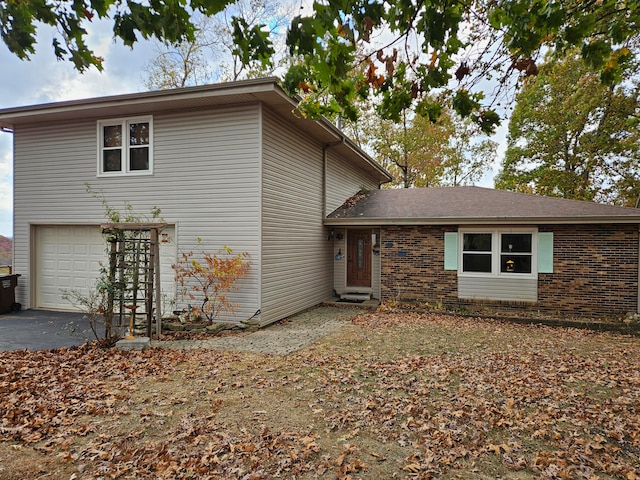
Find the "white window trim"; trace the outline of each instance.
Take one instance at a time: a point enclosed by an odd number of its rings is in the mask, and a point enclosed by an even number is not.
[[[130,176],[153,175],[153,145],[154,141],[153,136],[153,116],[139,116],[137,117],[130,117],[110,119],[106,119],[97,121],[97,177]],[[121,125],[123,134],[123,143],[128,137],[128,126],[132,123],[149,123],[149,170],[129,170],[129,145],[121,145],[123,153],[122,157],[123,169],[117,172],[107,172],[103,171],[103,160],[102,156],[103,148],[103,127],[110,126]]]
[[[482,278],[493,277],[538,279],[537,242],[537,238],[538,228],[460,228],[458,231],[458,276]],[[507,273],[500,272],[500,241],[501,235],[506,233],[528,233],[532,234],[531,273]],[[492,258],[492,269],[491,273],[483,272],[463,272],[463,253],[464,233],[488,233],[492,234],[492,248],[491,252]]]

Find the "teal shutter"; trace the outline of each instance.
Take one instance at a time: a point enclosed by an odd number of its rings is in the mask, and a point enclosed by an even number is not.
[[[445,232],[444,237],[444,270],[458,270],[458,232]]]
[[[543,232],[537,234],[538,242],[538,249],[537,253],[538,259],[538,273],[553,273],[553,232]]]

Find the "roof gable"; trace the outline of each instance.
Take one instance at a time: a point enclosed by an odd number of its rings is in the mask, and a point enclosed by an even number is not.
[[[640,210],[588,202],[541,196],[470,186],[444,187],[376,190],[351,198],[328,216],[325,223],[329,225],[350,224],[519,224],[544,223],[640,223]]]

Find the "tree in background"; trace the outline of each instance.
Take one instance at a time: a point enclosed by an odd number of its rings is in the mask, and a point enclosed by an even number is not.
[[[145,84],[151,90],[199,85],[216,81],[235,81],[240,79],[271,75],[284,53],[284,33],[288,22],[292,16],[291,9],[286,7],[284,1],[248,0],[238,0],[236,3],[213,17],[198,16],[195,22],[196,28],[194,39],[171,44],[158,42],[157,46],[158,56],[143,67],[146,73]],[[234,37],[234,29],[260,28],[263,23],[268,23],[270,43],[265,44],[266,49],[263,55],[255,58],[244,57],[245,53],[236,47]]]
[[[289,0],[237,0],[220,14],[213,18],[213,27],[211,31],[218,43],[222,46],[226,60],[222,60],[221,71],[223,81],[233,81],[245,78],[254,78],[273,74],[275,68],[281,65],[286,50],[285,41],[287,27],[293,16],[293,9]],[[265,50],[263,55],[251,55],[248,49],[253,49],[264,43],[255,37],[246,43],[237,44],[236,40],[242,37],[243,32],[256,29],[265,35],[271,50]]]
[[[638,121],[640,113],[640,93],[637,79],[627,78],[616,87],[603,85],[597,76],[579,56],[574,54],[559,60],[552,59],[541,67],[540,73],[527,81],[519,95],[509,124],[508,145],[502,169],[495,181],[496,188],[574,199],[607,202],[633,206],[640,193],[640,133]]]
[[[401,186],[405,188],[416,187],[426,187],[438,185],[443,173],[444,165],[443,153],[448,145],[451,132],[443,122],[433,123],[419,115],[408,121],[406,112],[403,112],[402,121],[398,123],[388,120],[379,121],[369,132],[371,145],[379,160],[383,165],[395,177],[392,186]]]
[[[156,46],[157,56],[143,67],[146,75],[143,81],[148,90],[157,90],[184,87],[209,83],[213,77],[212,58],[208,58],[211,52],[215,55],[214,40],[208,37],[208,33],[211,22],[209,17],[201,17],[196,23],[197,29],[193,40],[187,40],[173,44],[157,42]]]
[[[482,81],[492,76],[500,85],[507,85],[510,79],[535,75],[538,70],[537,59],[541,50],[562,54],[573,47],[578,47],[582,58],[598,73],[602,83],[612,85],[621,81],[625,70],[638,53],[640,2],[612,0],[567,1],[531,0],[448,2],[437,0],[390,2],[383,0],[344,0],[329,2],[319,1],[291,21],[286,39],[290,56],[301,61],[290,68],[287,83],[291,93],[305,93],[305,114],[314,116],[338,113],[347,118],[358,117],[353,103],[374,93],[381,95],[380,112],[385,118],[399,121],[403,111],[409,108],[432,120],[441,105],[446,104],[463,117],[470,117],[484,132],[492,132],[500,118],[496,110],[500,95],[492,92],[486,100]],[[102,69],[102,61],[87,45],[87,25],[96,17],[113,24],[114,36],[130,47],[142,38],[155,38],[173,44],[196,39],[196,28],[191,21],[193,13],[214,16],[236,2],[232,0],[200,0],[135,2],[122,0],[76,0],[72,2],[32,2],[0,0],[0,36],[11,52],[24,59],[35,51],[36,25],[43,24],[53,27],[53,49],[57,58],[70,60],[80,72],[91,66]],[[251,25],[238,16],[232,19],[234,52],[243,65],[268,62],[274,53],[269,28],[271,19],[263,17],[264,25]],[[433,91],[442,91],[434,106]]]
[[[463,119],[456,115],[452,115],[452,133],[446,153],[441,185],[457,186],[474,184],[480,180],[484,174],[491,166],[497,155],[497,143],[485,137],[480,128],[468,118]]]
[[[12,265],[13,247],[13,239],[0,235],[0,266],[7,266]],[[0,271],[0,273],[6,273],[1,271]]]
[[[478,181],[489,167],[496,154],[496,144],[484,136],[478,127],[468,119],[463,119],[453,112],[446,110],[440,115],[437,122],[419,115],[408,116],[411,112],[404,111],[400,122],[380,119],[371,108],[365,108],[363,116],[356,122],[347,122],[345,129],[352,137],[356,138],[362,148],[372,153],[394,177],[394,181],[389,185],[407,188],[414,187],[451,186],[472,184]]]
[[[292,91],[305,94],[304,108],[308,115],[327,115],[339,111],[345,118],[355,118],[359,112],[353,106],[357,99],[376,94],[381,95],[379,110],[383,117],[400,123],[403,110],[410,109],[433,120],[446,104],[462,117],[470,117],[484,132],[492,132],[500,119],[497,110],[502,99],[510,100],[508,93],[513,79],[521,79],[538,73],[537,59],[541,50],[549,50],[560,54],[573,46],[580,46],[582,55],[591,66],[599,71],[603,83],[612,84],[619,80],[627,62],[637,54],[638,24],[640,17],[640,5],[636,2],[621,3],[614,0],[580,2],[571,0],[560,2],[526,0],[453,2],[429,1],[387,2],[376,0],[362,2],[345,0],[341,2],[315,2],[313,16],[297,17],[292,23],[288,38],[291,53],[305,60],[289,70],[285,85],[298,87]],[[488,77],[500,87],[485,98]],[[431,94],[436,91],[441,93],[435,100]],[[330,102],[323,102],[327,91]]]

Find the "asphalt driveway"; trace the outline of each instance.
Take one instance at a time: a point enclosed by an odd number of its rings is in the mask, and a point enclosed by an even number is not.
[[[0,314],[0,351],[21,350],[46,350],[79,345],[96,339],[88,323],[81,313],[60,312],[33,310],[25,310],[17,312]]]

